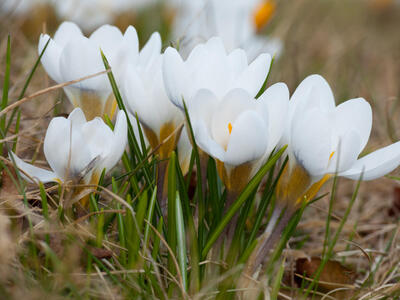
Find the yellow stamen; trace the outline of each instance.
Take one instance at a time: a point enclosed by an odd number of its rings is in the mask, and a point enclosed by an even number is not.
[[[228,129],[230,135],[232,131],[232,125],[229,121],[228,125]]]
[[[253,21],[257,31],[259,31],[269,22],[273,15],[276,9],[276,3],[272,0],[264,0],[263,2],[258,5],[254,13],[253,17]]]

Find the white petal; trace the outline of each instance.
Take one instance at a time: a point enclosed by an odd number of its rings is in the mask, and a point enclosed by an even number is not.
[[[289,91],[285,83],[276,83],[270,87],[257,99],[257,103],[265,105],[268,116],[268,149],[266,155],[270,155],[269,154],[277,144],[281,138],[286,124],[288,111],[289,99]]]
[[[81,36],[83,35],[80,29],[75,23],[66,21],[61,24],[58,28],[54,36],[54,40],[59,47],[63,48],[68,42],[70,40],[77,36]]]
[[[87,144],[90,150],[92,157],[100,156],[100,159],[105,159],[109,154],[113,145],[114,136],[112,131],[110,127],[108,127],[100,117],[97,117],[92,120],[88,122],[83,125],[81,130]]]
[[[129,111],[133,115],[138,114],[139,118],[145,123],[151,120],[153,115],[151,107],[148,102],[148,95],[141,77],[140,77],[133,66],[130,66],[126,71],[124,81],[122,82],[121,91],[124,101]],[[146,124],[146,125],[150,127],[150,124]]]
[[[212,123],[211,126],[213,139],[220,145],[225,149],[230,138],[229,123],[232,127],[236,119],[240,114],[247,110],[256,110],[256,103],[255,99],[250,96],[245,90],[240,89],[236,89],[231,91],[225,96],[223,100],[218,103],[218,105],[213,113]]]
[[[127,104],[127,106],[132,114],[137,113],[141,122],[157,134],[160,132],[161,127],[167,123],[170,123],[176,125],[183,121],[183,114],[178,108],[171,103],[166,93],[162,76],[161,63],[161,57],[159,53],[158,55],[150,65],[150,66],[145,69],[138,67],[129,68],[126,74],[122,90],[124,96],[124,100]]]
[[[51,78],[58,83],[62,83],[62,80],[59,67],[60,63],[60,57],[62,49],[59,45],[46,34],[44,35],[42,34],[39,39],[38,50],[39,56],[49,39],[50,39],[49,43],[41,59],[41,62],[46,71]]]
[[[208,127],[203,120],[195,120],[192,124],[195,140],[198,147],[211,156],[223,162],[225,158],[225,152],[223,148],[216,142],[211,138],[210,133]]]
[[[86,123],[86,119],[84,114],[82,110],[80,108],[76,108],[69,114],[68,119],[69,120],[70,120],[72,124],[72,126],[80,126]]]
[[[360,148],[358,152],[359,153],[363,150],[367,143],[369,138],[372,126],[372,112],[370,104],[362,98],[358,98],[356,99],[348,100],[336,107],[335,112],[335,130],[340,136],[350,130],[356,130],[360,137]]]
[[[25,162],[14,154],[13,152],[10,152],[10,159],[13,160],[18,168],[24,172],[20,173],[22,177],[26,180],[30,182],[32,182],[31,178],[35,180],[37,182],[39,181],[44,183],[51,182],[56,182],[58,178],[57,177],[57,176],[54,172],[40,168],[34,166]],[[25,173],[30,176],[28,177],[23,173]]]
[[[112,69],[113,74],[116,80],[117,84],[121,84],[124,78],[127,67],[131,65],[137,65],[139,58],[139,45],[138,38],[136,30],[133,26],[128,26],[122,39],[119,43],[116,43],[115,48],[111,50],[112,52],[107,57],[109,63]]]
[[[253,161],[263,156],[268,146],[267,140],[268,138],[266,133],[267,129],[263,120],[256,112],[251,111],[247,111],[239,115],[239,116],[233,124],[233,127],[224,162],[230,165],[236,166],[244,163]]]
[[[228,55],[229,65],[231,66],[231,70],[233,73],[234,78],[236,78],[240,74],[247,68],[248,64],[246,53],[243,49],[238,48],[233,51]]]
[[[244,89],[248,91],[251,96],[255,97],[260,90],[268,74],[272,60],[270,55],[264,53],[257,57],[243,72],[236,80],[236,86]]]
[[[66,81],[74,80],[103,71],[105,68],[100,55],[100,49],[85,37],[80,37],[72,40],[65,46],[61,54],[60,70],[63,80]],[[72,85],[80,89],[101,90],[106,90],[111,91],[111,88],[107,76],[104,74],[88,79]]]
[[[128,26],[124,34],[123,40],[121,48],[126,50],[124,51],[129,51],[128,56],[129,54],[129,63],[136,64],[136,63],[139,58],[139,42],[137,33],[136,29],[132,26]]]
[[[91,35],[89,38],[91,42],[92,42],[99,48],[101,48],[107,58],[109,59],[115,54],[123,40],[123,36],[121,32],[117,27],[107,24],[100,27],[95,31]]]
[[[227,55],[224,44],[221,38],[219,37],[211,37],[205,44],[205,46],[209,52],[218,55]]]
[[[168,96],[171,101],[177,106],[181,109],[183,109],[183,104],[182,99],[184,95],[186,80],[186,73],[183,61],[176,49],[170,47],[164,52],[163,65],[163,75],[165,87]],[[189,101],[189,99],[184,99],[185,101]]]
[[[310,75],[302,81],[295,91],[290,100],[291,117],[293,117],[295,108],[299,106],[303,109],[308,108],[317,107],[324,111],[327,111],[335,108],[335,102],[332,90],[326,80],[322,76],[318,75]]]
[[[389,173],[399,166],[400,162],[400,141],[375,151],[357,160],[355,164],[348,170],[338,175],[340,175],[357,181],[360,177],[361,173],[363,173],[363,180],[372,180],[380,177],[385,175]]]
[[[193,55],[189,56],[187,63],[188,68],[191,72],[189,76],[190,80],[186,81],[190,84],[192,90],[191,94],[184,96],[187,97],[191,97],[196,90],[203,88],[211,90],[219,98],[223,97],[226,93],[232,80],[232,72],[231,72],[227,55],[221,40],[222,39],[214,37],[207,41],[207,43],[202,47],[196,47],[193,51]]]
[[[318,176],[326,174],[329,162],[329,158],[332,152],[331,138],[332,134],[332,125],[329,119],[317,109],[309,111],[305,116],[304,114],[302,121],[297,123],[293,128],[291,135],[291,143],[289,146],[297,161],[301,165],[313,176]]]
[[[210,90],[204,89],[200,89],[192,99],[188,108],[189,116],[191,121],[193,122],[199,119],[203,120],[209,127],[211,131],[211,122],[213,114],[216,109],[218,102],[217,98]]]
[[[154,32],[151,36],[147,43],[144,46],[140,52],[139,59],[139,64],[143,67],[147,66],[151,61],[161,53],[161,46],[162,46],[160,34],[158,32]]]
[[[331,157],[329,161],[329,167],[327,172],[331,173],[340,172],[344,171],[351,167],[356,161],[360,153],[360,147],[361,139],[358,131],[350,129],[344,134],[336,141],[333,141],[333,143],[338,143],[331,150]],[[335,130],[335,128],[332,129]]]
[[[125,150],[127,143],[128,139],[127,132],[127,121],[125,113],[123,111],[119,111],[117,116],[116,123],[114,129],[114,138],[112,142],[112,146],[111,151],[108,156],[104,162],[103,168],[105,168],[108,170],[112,169],[120,160]]]
[[[50,166],[55,172],[58,178],[65,180],[68,173],[68,178],[74,177],[79,175],[91,161],[93,159],[88,148],[86,141],[79,130],[73,130],[71,135],[72,124],[70,120],[68,120],[62,117],[57,117],[52,119],[47,130],[44,142],[44,154]]]
[[[186,65],[187,63],[188,68],[195,69],[193,68],[201,67],[202,62],[204,61],[204,57],[208,56],[207,55],[207,51],[206,47],[204,43],[196,45],[190,53],[186,60]]]
[[[305,112],[313,108],[317,108],[325,112],[335,109],[335,102],[332,91],[329,85],[323,77],[319,75],[310,75],[302,81],[293,94],[289,102],[288,121],[280,144],[291,144],[291,131],[294,126],[292,123],[296,123],[296,118],[301,120]]]

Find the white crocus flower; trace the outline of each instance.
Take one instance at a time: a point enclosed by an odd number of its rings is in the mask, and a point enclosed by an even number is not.
[[[227,189],[237,193],[241,191],[260,164],[264,163],[281,138],[285,123],[289,98],[289,93],[285,84],[277,83],[266,90],[257,100],[246,91],[242,89],[234,89],[224,96],[222,101],[218,102],[215,94],[206,90],[200,90],[188,107],[194,132],[194,136],[197,144],[202,150],[217,160],[217,169]]]
[[[93,183],[97,184],[100,175],[104,168],[107,172],[114,167],[120,159],[125,149],[127,142],[127,120],[124,112],[120,111],[117,116],[115,127],[113,132],[99,117],[87,122],[81,108],[75,108],[67,119],[63,117],[57,117],[52,119],[48,127],[44,141],[44,154],[49,165],[52,171],[36,167],[23,161],[14,154],[12,156],[18,168],[23,171],[22,175],[30,182],[32,178],[35,182],[65,182],[69,180],[76,182]]]
[[[181,126],[184,120],[183,115],[179,109],[171,103],[166,93],[162,73],[162,66],[163,56],[161,53],[161,38],[158,33],[154,33],[147,44],[140,53],[138,62],[127,67],[124,78],[121,84],[121,90],[126,106],[131,114],[137,114],[151,147],[155,149],[161,144],[157,151],[162,159],[168,158],[170,154],[176,147],[181,131]]]
[[[268,74],[271,62],[271,56],[268,54],[260,54],[254,61],[249,64],[245,52],[239,48],[227,54],[221,38],[215,37],[209,40],[205,43],[196,46],[184,62],[177,50],[171,47],[166,50],[164,55],[163,74],[166,91],[171,101],[182,110],[184,108],[182,100],[189,106],[196,94],[201,91],[210,92],[215,95],[215,100],[220,101],[227,93],[233,89],[238,88],[245,90],[251,97],[255,97],[260,90]]]
[[[70,20],[75,22],[85,30],[89,31],[103,24],[110,23],[114,23],[121,14],[128,13],[135,13],[137,10],[154,4],[157,0],[66,0],[61,1],[57,1],[57,5],[55,5],[56,11],[58,15],[61,19]]]
[[[47,34],[42,34],[39,41],[38,51],[41,53],[49,39],[50,41],[41,60],[44,67],[51,78],[58,83],[74,80],[103,71],[105,68],[100,53],[100,49],[103,51],[111,66],[114,74],[118,82],[124,70],[124,66],[128,63],[128,59],[135,61],[139,56],[137,32],[134,27],[129,26],[124,35],[116,27],[108,25],[102,26],[92,33],[89,38],[84,36],[78,26],[70,22],[65,22],[60,25],[52,40]],[[97,116],[103,116],[106,112],[111,118],[114,113],[116,108],[116,104],[109,81],[106,74],[105,74],[85,80],[69,86],[65,86],[64,90],[72,104],[76,107],[80,107],[84,112],[86,117],[90,120]]]
[[[213,36],[217,36],[221,37],[226,48],[231,51],[237,48],[242,48],[246,50],[249,59],[252,60],[261,53],[268,53],[279,56],[282,49],[282,43],[279,39],[262,36],[257,34],[268,22],[271,18],[275,10],[276,3],[271,0],[183,0],[176,1],[178,13],[174,28],[174,32],[175,36],[179,41],[180,48],[183,53],[186,53],[199,43],[203,42]]]
[[[288,144],[289,163],[283,173],[277,188],[278,194],[278,199],[284,203],[298,203],[312,199],[324,183],[336,173],[341,176],[356,180],[362,176],[362,180],[371,180],[382,176],[394,170],[400,163],[400,142],[387,146],[360,158],[358,158],[368,141],[372,125],[372,111],[369,103],[361,98],[353,99],[336,106],[333,94],[328,84],[321,76],[311,75],[300,84],[291,98],[289,108],[289,119],[283,142]]]

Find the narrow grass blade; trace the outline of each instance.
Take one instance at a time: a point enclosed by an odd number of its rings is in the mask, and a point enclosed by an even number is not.
[[[157,192],[157,187],[155,187],[152,194],[150,201],[149,207],[147,211],[147,215],[146,219],[148,223],[146,223],[144,231],[144,246],[146,250],[148,247],[149,240],[150,234],[150,225],[148,224],[151,223],[153,218],[155,205],[157,198],[156,200]]]
[[[186,293],[187,291],[187,269],[186,244],[186,240],[184,220],[181,203],[179,195],[179,192],[176,192],[175,210],[176,222],[176,233],[178,244],[178,249],[177,253],[180,270],[182,275],[183,285]]]
[[[175,152],[172,152],[170,158],[168,166],[168,206],[167,210],[168,214],[167,225],[168,229],[167,238],[168,243],[174,254],[176,253],[177,238],[176,233],[176,218],[175,214],[176,208],[175,209],[176,195],[176,168],[174,168],[176,161],[176,156]],[[171,274],[175,274],[176,270],[175,266],[172,259],[169,254],[168,264]]]
[[[11,38],[9,34],[7,40],[6,61],[6,66],[4,76],[3,87],[3,91],[1,105],[1,110],[3,110],[7,107],[8,103],[9,84],[10,78],[11,56]],[[6,115],[5,115],[0,118],[0,127],[2,135],[1,136],[2,140],[6,135],[7,134],[6,127]],[[4,143],[0,143],[0,155],[2,155],[4,146]]]
[[[272,68],[275,60],[275,56],[273,56],[272,59],[271,63],[270,68],[267,75],[265,80],[260,90],[256,96],[256,100],[257,99],[263,94],[267,87],[267,83],[270,75],[271,73]]]
[[[190,250],[190,266],[191,270],[189,279],[190,285],[189,287],[191,294],[196,294],[200,289],[200,275],[199,260],[200,254],[198,246],[198,239],[195,225],[192,211],[190,207],[189,197],[188,197],[186,184],[181,170],[177,160],[176,169],[178,181],[178,185],[180,194],[181,203],[183,210],[183,215],[188,225],[188,233],[189,240]]]

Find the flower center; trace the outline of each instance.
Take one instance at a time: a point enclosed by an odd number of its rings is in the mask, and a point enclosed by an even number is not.
[[[264,0],[263,2],[258,5],[254,13],[253,17],[253,21],[257,31],[260,31],[269,21],[273,15],[276,9],[276,3],[272,0]]]
[[[228,125],[228,129],[230,135],[232,131],[232,125],[229,121]]]

